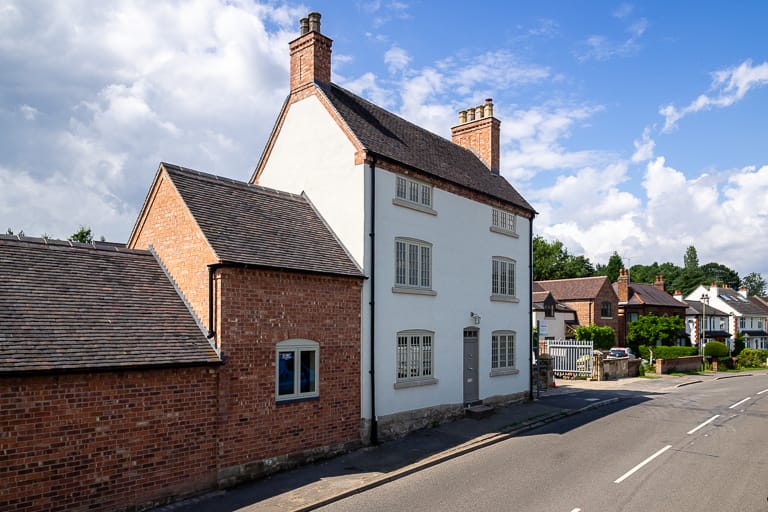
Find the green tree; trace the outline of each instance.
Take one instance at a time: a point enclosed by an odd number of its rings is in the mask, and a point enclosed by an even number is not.
[[[608,277],[611,282],[617,281],[619,274],[620,270],[624,268],[623,262],[621,258],[615,250],[612,255],[609,259],[608,264],[604,266],[602,265],[598,265],[596,271],[596,275],[604,275]]]
[[[722,264],[714,262],[711,262],[699,267],[704,274],[705,281],[698,284],[709,284],[713,282],[720,284],[727,284],[730,288],[737,289],[740,287],[741,283],[740,277],[736,271]]]
[[[555,240],[550,242],[539,235],[533,237],[533,280],[542,280],[561,279],[592,276],[594,269],[588,258],[581,256],[574,256],[568,253],[562,242]]]
[[[79,229],[68,238],[69,241],[85,243],[90,243],[93,241],[93,237],[92,232],[90,227],[85,227],[80,225]]]
[[[742,279],[742,285],[746,287],[749,295],[752,296],[762,296],[766,294],[766,289],[767,285],[766,281],[761,274],[755,272],[751,272]]]
[[[594,324],[591,324],[587,326],[578,326],[575,330],[575,335],[577,340],[593,341],[595,349],[604,350],[610,349],[615,343],[615,331],[609,326],[598,326]]]
[[[635,321],[630,324],[629,331],[627,339],[632,342],[633,346],[643,345],[654,345],[659,344],[669,346],[673,345],[677,340],[679,333],[685,329],[684,322],[680,317],[674,316],[658,316],[651,314],[641,316]]]
[[[684,269],[697,269],[699,266],[699,262],[697,252],[694,246],[692,245],[688,247],[684,256]]]

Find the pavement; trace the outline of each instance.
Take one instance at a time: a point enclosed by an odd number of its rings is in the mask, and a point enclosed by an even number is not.
[[[495,407],[494,414],[478,419],[467,417],[435,427],[415,431],[402,438],[363,448],[331,459],[310,464],[230,489],[216,491],[154,509],[152,512],[214,512],[229,511],[252,512],[296,512],[312,510],[478,449],[483,448],[563,418],[617,402],[634,394],[641,388],[660,390],[701,382],[697,377],[665,377],[658,382],[640,378],[632,378],[602,382],[557,380],[557,387],[534,394],[535,400]]]

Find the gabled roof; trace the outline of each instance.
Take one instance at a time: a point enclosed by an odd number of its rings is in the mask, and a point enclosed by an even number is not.
[[[180,167],[172,164],[161,163],[220,262],[250,265],[280,269],[349,276],[362,277],[362,272],[310,202],[306,196],[292,194]]]
[[[752,304],[762,310],[764,315],[768,316],[768,301],[762,297],[754,296],[749,296],[748,299]]]
[[[694,316],[703,314],[703,304],[699,301],[689,300],[684,301],[688,307],[686,310],[686,315],[692,315]],[[707,304],[706,309],[706,316],[729,316],[729,314],[711,306]]]
[[[556,311],[563,312],[571,312],[575,313],[575,310],[567,305],[556,301],[550,291],[536,291],[532,293],[532,306],[534,310],[543,311],[546,303],[549,299],[554,303]]]
[[[633,282],[629,284],[629,296],[628,305],[647,305],[668,307],[683,308],[687,306],[669,294],[653,285],[649,284]],[[613,283],[613,287],[614,291],[618,292],[618,283]]]
[[[410,122],[334,84],[316,83],[319,88],[365,150],[390,160],[514,205],[533,214],[534,209],[504,177],[495,174],[471,151]]]
[[[94,245],[37,239],[21,239],[0,234],[0,281],[2,285],[0,296],[0,373],[190,365],[221,363],[220,359],[153,255],[147,251],[132,250],[106,245]]]
[[[556,280],[538,281],[534,282],[534,289],[538,289],[537,286],[544,290],[549,290],[558,301],[583,300],[594,299],[605,285],[610,286],[610,282],[607,276],[597,276],[595,277],[577,278]]]

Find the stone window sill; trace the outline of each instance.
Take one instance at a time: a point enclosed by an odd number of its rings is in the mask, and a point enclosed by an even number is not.
[[[490,228],[489,228],[491,232],[507,236],[514,238],[519,238],[519,235],[515,232],[507,230],[494,226],[490,226]]]
[[[490,298],[491,301],[498,302],[519,303],[519,299],[518,298],[513,296],[499,295],[491,295]]]
[[[430,207],[416,203],[411,202],[398,198],[392,198],[392,204],[398,206],[414,210],[431,215],[437,215],[437,211]]]
[[[425,386],[430,385],[434,385],[438,383],[438,379],[434,378],[427,378],[423,379],[408,381],[402,381],[394,383],[394,389],[404,389],[408,388]]]
[[[392,287],[392,293],[408,294],[417,295],[432,296],[436,296],[437,292],[433,290],[429,289],[412,288],[400,287]]]
[[[492,369],[490,373],[490,377],[502,376],[507,375],[514,375],[519,374],[519,370],[515,368],[495,368],[497,369]]]

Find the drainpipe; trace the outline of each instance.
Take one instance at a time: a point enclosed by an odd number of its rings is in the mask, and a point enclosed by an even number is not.
[[[532,243],[533,237],[532,233],[533,229],[533,215],[529,220],[529,315],[528,313],[529,325],[528,331],[531,342],[529,345],[529,368],[532,373],[533,369],[533,342],[538,343],[538,340],[533,340],[533,296],[533,258]],[[533,380],[532,376],[529,375],[529,399],[534,400]],[[538,380],[538,371],[536,377]]]
[[[370,409],[371,415],[370,440],[372,445],[378,445],[378,428],[375,405],[375,274],[375,219],[376,207],[376,158],[374,154],[370,163],[371,173],[370,229],[369,235],[370,239],[370,318],[369,322],[370,326],[370,367],[369,371],[370,377],[370,401],[371,405]]]
[[[216,334],[214,326],[214,290],[213,292],[214,277],[215,271],[221,266],[218,264],[210,264],[208,267],[208,328],[207,339],[213,339]]]

